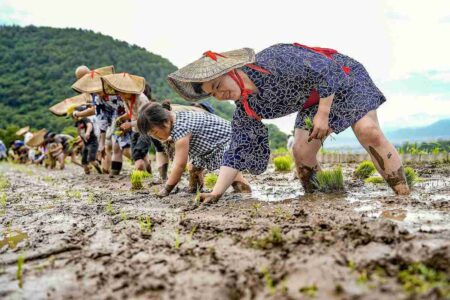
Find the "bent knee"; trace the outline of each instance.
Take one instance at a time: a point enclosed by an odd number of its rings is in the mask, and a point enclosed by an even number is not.
[[[385,138],[381,130],[378,126],[372,125],[374,126],[367,126],[361,127],[356,131],[355,132],[359,140],[363,146],[368,146],[377,147],[381,146],[384,142]]]

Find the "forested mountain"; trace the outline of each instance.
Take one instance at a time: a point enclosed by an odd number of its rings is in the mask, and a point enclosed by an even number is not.
[[[92,31],[76,29],[63,29],[29,26],[25,27],[11,26],[0,26],[0,109],[1,113],[0,128],[4,128],[12,124],[19,126],[31,125],[35,129],[45,128],[56,131],[61,131],[64,127],[71,126],[70,120],[53,116],[48,110],[49,106],[75,94],[70,87],[75,80],[74,69],[80,65],[86,65],[91,68],[96,68],[108,65],[114,65],[117,73],[123,71],[145,77],[152,87],[156,99],[170,98],[174,103],[186,103],[172,91],[166,82],[166,76],[178,68],[161,56],[149,52],[143,48]],[[230,119],[234,110],[233,104],[210,101],[220,116]],[[271,144],[274,149],[284,145],[285,135],[271,125],[271,136],[275,138]]]

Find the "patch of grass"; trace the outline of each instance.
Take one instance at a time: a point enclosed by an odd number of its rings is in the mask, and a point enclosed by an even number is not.
[[[324,192],[338,192],[344,190],[344,182],[343,175],[341,166],[331,170],[326,170],[317,172],[316,179],[315,177],[314,183],[319,191]]]
[[[140,229],[142,233],[146,234],[150,234],[152,230],[152,224],[151,217],[149,216],[144,217],[140,217],[139,220]]]
[[[358,178],[362,179],[366,179],[373,175],[376,171],[376,169],[372,161],[362,161],[357,167],[354,172],[354,175]]]
[[[205,176],[204,181],[206,188],[210,189],[211,190],[213,189],[217,181],[218,177],[218,175],[214,173],[210,173]]]
[[[19,254],[17,262],[16,279],[20,282],[18,283],[19,287],[19,288],[23,288],[23,268],[25,261],[25,255],[23,252]]]
[[[410,188],[414,186],[416,183],[420,181],[419,177],[413,168],[409,167],[407,167],[404,169],[407,183]]]
[[[256,239],[251,241],[251,245],[253,248],[260,249],[270,249],[275,247],[280,246],[284,243],[284,240],[280,227],[276,226],[271,228],[270,229],[268,233],[268,234],[260,239]]]
[[[264,278],[265,285],[271,295],[274,295],[276,291],[276,288],[272,277],[268,268],[269,267],[265,267],[261,269],[261,272]]]
[[[315,297],[317,293],[318,289],[316,285],[314,283],[313,285],[307,286],[305,286],[299,289],[299,292],[309,297]]]
[[[277,171],[281,171],[283,172],[292,170],[293,162],[293,160],[291,156],[290,155],[287,155],[283,156],[275,157],[273,160],[275,166],[275,170]]]
[[[399,272],[398,279],[402,284],[405,291],[410,294],[424,294],[428,292],[432,289],[436,289],[442,298],[443,299],[448,299],[450,296],[450,287],[449,283],[450,279],[450,276],[442,272],[433,269],[428,267],[421,263],[414,263],[407,266],[403,270]]]
[[[285,210],[280,206],[279,206],[275,208],[275,213],[277,216],[286,220],[288,220],[292,218],[292,214]]]
[[[133,170],[130,176],[131,184],[133,190],[136,190],[143,189],[143,185],[142,183],[144,179],[151,177],[151,174],[145,171],[137,170]]]
[[[105,207],[105,212],[110,215],[114,215],[115,213],[115,211],[112,205],[112,201],[111,200],[109,201],[108,202]]]
[[[385,183],[385,181],[382,177],[378,176],[371,176],[373,177],[366,178],[364,181],[365,183],[380,184]]]

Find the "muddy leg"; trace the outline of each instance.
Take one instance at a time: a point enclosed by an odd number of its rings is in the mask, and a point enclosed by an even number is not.
[[[251,187],[249,183],[243,176],[241,172],[239,172],[236,176],[232,184],[233,190],[234,188],[234,192],[239,193],[251,193],[252,191]]]
[[[306,193],[313,193],[316,189],[314,182],[315,174],[320,171],[320,167],[317,158],[317,153],[321,146],[321,142],[318,140],[313,140],[310,142],[308,142],[309,136],[309,131],[297,128],[295,130],[295,140],[294,144],[293,151],[296,167],[297,174]]]
[[[189,184],[188,191],[191,193],[196,193],[198,189],[200,192],[203,188],[204,184],[204,170],[205,169],[193,166],[189,168]]]
[[[380,128],[377,117],[376,110],[370,112],[351,127],[361,144],[369,153],[375,166],[379,172],[396,194],[401,195],[408,195],[410,190],[406,182],[406,179],[400,157],[394,146],[387,140]]]

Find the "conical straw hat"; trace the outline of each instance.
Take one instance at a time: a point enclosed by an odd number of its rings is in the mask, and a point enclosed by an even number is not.
[[[75,105],[78,106],[87,104],[92,102],[92,100],[91,95],[87,93],[84,93],[70,98],[68,98],[60,102],[49,108],[50,111],[57,116],[65,116],[68,108]]]
[[[18,130],[15,134],[18,136],[24,135],[26,133],[30,130],[30,126],[25,126],[27,127],[24,127]]]
[[[44,141],[44,137],[47,132],[47,130],[46,129],[42,129],[38,131],[34,133],[33,132],[33,136],[26,144],[27,146],[32,147],[37,147],[43,143]]]
[[[179,94],[184,98],[188,100],[198,100],[209,97],[209,95],[205,93],[196,93],[192,85],[193,81],[198,83],[210,81],[234,69],[239,68],[248,64],[254,63],[255,59],[255,51],[249,48],[235,50],[221,53],[216,53],[209,51],[204,53],[203,57],[168,75],[168,81],[170,86]]]
[[[139,76],[133,75],[126,73],[119,73],[115,74],[107,75],[101,78],[103,82],[103,88],[105,93],[111,94],[112,90],[117,92],[121,92],[131,94],[140,94],[144,91],[145,87],[145,78]]]
[[[108,66],[93,70],[86,74],[78,80],[72,85],[72,89],[80,93],[97,93],[103,90],[101,76],[112,74],[114,73],[114,66]]]

